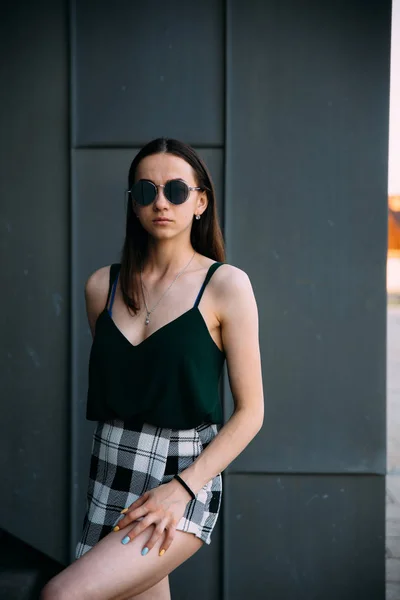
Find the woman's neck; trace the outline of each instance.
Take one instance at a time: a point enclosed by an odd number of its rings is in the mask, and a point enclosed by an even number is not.
[[[149,276],[154,276],[163,277],[177,272],[185,267],[192,258],[195,252],[191,244],[180,245],[172,240],[165,240],[161,241],[157,240],[149,245],[148,251],[144,266],[144,272]],[[190,266],[192,266],[196,259],[195,255]]]

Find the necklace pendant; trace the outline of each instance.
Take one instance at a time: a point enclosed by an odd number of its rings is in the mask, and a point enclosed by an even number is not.
[[[140,281],[144,304],[146,311],[145,325],[147,326],[150,321],[150,316],[152,312],[156,309],[161,300],[165,295],[181,274],[185,271],[193,259],[196,253],[196,249],[190,260],[184,268],[179,272],[165,291],[161,296],[155,305],[149,311],[146,302],[143,286],[142,275],[142,271],[140,271]]]

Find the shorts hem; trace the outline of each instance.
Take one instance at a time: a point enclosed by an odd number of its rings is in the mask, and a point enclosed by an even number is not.
[[[205,535],[197,526],[192,523],[188,524],[190,525],[177,526],[176,529],[178,531],[182,531],[187,533],[191,533],[208,545],[211,543],[211,536],[209,535]]]

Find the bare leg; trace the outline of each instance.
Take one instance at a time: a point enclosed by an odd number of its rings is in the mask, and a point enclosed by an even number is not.
[[[177,530],[172,545],[161,558],[158,553],[162,545],[163,537],[161,537],[150,552],[143,557],[140,552],[153,533],[155,527],[152,525],[126,545],[120,544],[129,529],[125,528],[118,532],[112,532],[106,536],[90,550],[51,580],[42,591],[41,600],[130,600],[153,588],[171,572],[201,548],[204,542],[191,533]],[[164,600],[163,596],[154,596],[158,600]],[[147,596],[143,596],[143,600],[147,600]]]
[[[146,591],[142,593],[132,597],[128,600],[171,600],[170,588],[169,584],[169,580],[168,575],[158,583]]]

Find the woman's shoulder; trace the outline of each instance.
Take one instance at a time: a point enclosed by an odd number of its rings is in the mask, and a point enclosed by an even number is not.
[[[223,263],[215,272],[211,280],[213,287],[213,294],[215,302],[216,313],[220,322],[226,325],[245,322],[244,316],[254,316],[255,321],[257,321],[257,305],[252,285],[249,277],[246,271],[231,264]]]
[[[219,267],[216,271],[214,277],[222,283],[224,287],[231,285],[244,285],[249,281],[249,277],[246,271],[232,264],[225,262],[221,262]],[[214,263],[210,263],[210,265],[215,263],[220,261],[214,261]]]
[[[110,280],[110,270],[112,265],[107,265],[99,268],[90,274],[86,281],[85,286],[85,294],[88,299],[100,302],[104,301],[105,303],[107,298]]]
[[[212,278],[213,282],[213,286],[217,295],[223,299],[231,298],[239,295],[247,297],[253,295],[253,292],[251,282],[247,272],[240,268],[229,263],[223,262],[216,270]]]

